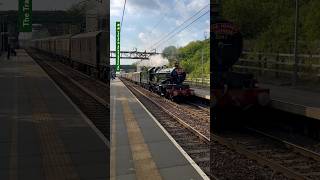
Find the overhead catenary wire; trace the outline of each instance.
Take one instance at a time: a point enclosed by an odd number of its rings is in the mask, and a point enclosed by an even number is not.
[[[168,14],[168,12],[166,12],[158,22],[153,26],[149,32],[149,34],[152,34],[153,30],[161,24],[161,23]],[[173,9],[176,7],[179,1],[180,0],[176,0],[175,5],[174,3]]]
[[[167,39],[161,43],[154,47],[156,48],[160,46],[161,44],[165,43],[171,39],[179,33],[183,31],[184,30],[197,21],[205,15],[209,13],[210,11],[209,10],[207,11],[200,16],[196,19],[190,23],[182,29],[178,31],[172,35]]]
[[[126,0],[125,0],[123,8],[121,22],[120,27],[120,31],[121,33],[123,22],[124,16],[126,4]]]
[[[158,41],[152,45],[151,44],[150,49],[158,44],[169,36],[181,27],[183,27],[184,23],[185,24],[190,20],[196,16],[200,13],[211,4],[208,4],[206,5],[194,14],[187,19],[181,24],[179,26],[175,28],[171,31],[165,35],[161,37],[159,41]]]
[[[162,17],[151,29],[152,30],[150,30],[145,34],[150,35],[151,35],[155,29],[159,26],[164,19],[166,16],[167,18],[168,12],[166,12]],[[175,8],[180,0],[176,0],[175,5],[174,3],[173,10]]]
[[[155,45],[157,45],[168,37],[180,28],[189,21],[202,12],[205,8],[209,7],[210,4],[208,4],[206,5],[194,14],[187,19],[181,24],[177,27],[176,27],[171,31],[160,38],[159,41],[158,41],[155,43],[151,45],[149,49],[152,49],[152,47],[158,47]]]

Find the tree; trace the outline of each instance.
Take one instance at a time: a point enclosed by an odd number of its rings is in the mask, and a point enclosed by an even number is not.
[[[166,47],[163,51],[163,56],[169,59],[169,60],[172,66],[174,62],[175,61],[179,61],[183,69],[187,72],[189,77],[191,77],[200,78],[202,73],[202,63],[201,59],[202,55],[202,50],[203,52],[203,56],[204,64],[203,62],[204,69],[204,73],[205,77],[209,77],[210,71],[210,40],[204,40],[202,41],[195,41],[191,42],[185,46],[177,49],[177,48],[173,46]]]
[[[67,8],[67,13],[70,15],[75,17],[80,16],[85,16],[87,8],[88,8],[88,4],[86,3],[79,3],[75,4],[71,5],[71,6],[68,10]]]
[[[279,52],[288,53],[292,52],[292,46],[294,37],[295,13],[295,1],[291,0],[224,0],[222,5],[223,9],[222,11],[224,17],[238,25],[244,37],[245,43],[245,49],[252,49],[257,51],[274,52]],[[307,52],[312,50],[316,53],[317,46],[320,39],[320,30],[319,32],[320,25],[319,21],[320,17],[320,12],[318,11],[320,7],[320,2],[316,0],[300,0],[299,43],[299,52],[302,53]]]

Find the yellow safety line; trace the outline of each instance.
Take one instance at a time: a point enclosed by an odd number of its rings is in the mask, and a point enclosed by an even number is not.
[[[137,179],[140,180],[160,180],[162,179],[160,174],[152,157],[147,144],[144,142],[144,138],[141,131],[139,126],[129,106],[128,99],[124,96],[121,100],[122,105],[123,109],[125,122],[127,129],[130,147],[132,154]]]
[[[110,178],[111,180],[115,180],[116,178],[116,118],[115,120],[116,113],[115,108],[116,110],[116,98],[118,95],[118,91],[116,91],[116,93],[113,98],[112,121],[111,140],[111,149],[110,156],[111,154],[110,161]]]
[[[72,160],[70,156],[67,152],[62,141],[58,135],[57,130],[54,123],[50,113],[48,112],[47,105],[41,93],[36,84],[32,85],[32,90],[28,93],[32,94],[31,98],[32,112],[32,117],[39,135],[40,143],[40,150],[42,157],[42,162],[43,172],[46,180],[67,179],[71,179],[75,180],[80,178],[73,165]]]

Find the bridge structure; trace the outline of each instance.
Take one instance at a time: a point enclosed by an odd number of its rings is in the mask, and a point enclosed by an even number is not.
[[[162,54],[163,53],[152,52],[142,51],[138,51],[134,50],[136,51],[121,51],[120,54],[120,58],[123,59],[133,59],[138,60],[136,59],[145,60],[149,60],[150,56]],[[114,51],[110,51],[110,58],[116,58],[116,51],[112,50]]]

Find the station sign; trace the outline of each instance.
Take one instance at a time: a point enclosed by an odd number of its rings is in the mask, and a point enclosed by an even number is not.
[[[118,20],[116,23],[116,72],[120,72],[120,23]]]
[[[19,32],[32,32],[32,0],[19,0]]]

